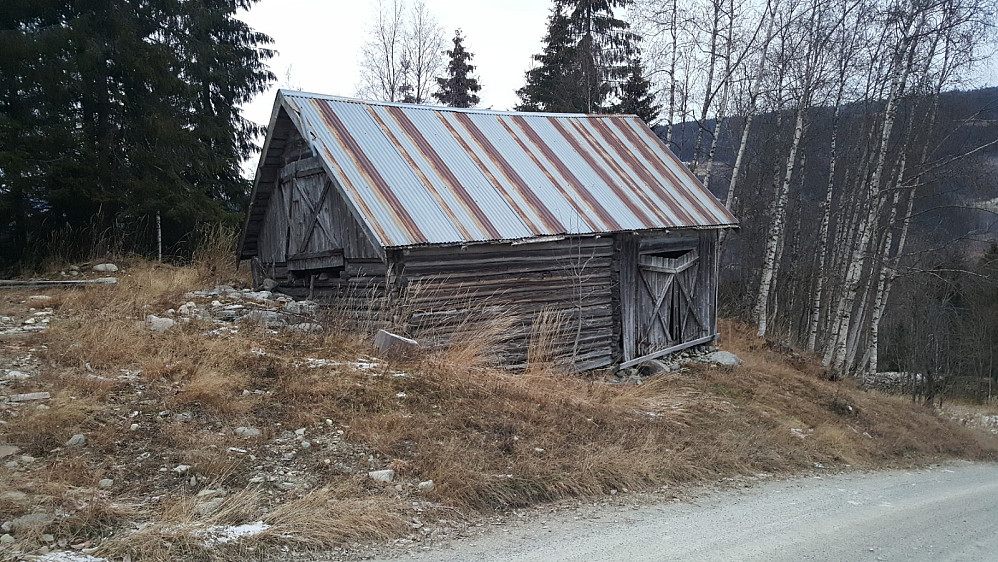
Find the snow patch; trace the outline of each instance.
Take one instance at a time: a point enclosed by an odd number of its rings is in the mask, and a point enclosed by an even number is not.
[[[96,557],[86,554],[69,551],[59,551],[46,554],[34,559],[38,562],[109,562],[108,559]]]
[[[271,527],[261,521],[235,526],[219,525],[213,525],[204,530],[201,534],[205,539],[205,544],[209,546],[217,544],[225,544],[242,538],[258,534]]]

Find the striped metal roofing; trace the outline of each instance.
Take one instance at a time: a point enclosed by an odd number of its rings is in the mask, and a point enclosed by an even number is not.
[[[726,227],[738,222],[702,185],[641,120],[634,116],[524,113],[471,110],[373,102],[283,90],[276,101],[283,106],[380,245],[385,247],[520,239],[565,234],[587,234],[654,229]]]

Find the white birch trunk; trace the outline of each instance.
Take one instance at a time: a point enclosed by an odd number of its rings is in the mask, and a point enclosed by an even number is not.
[[[783,224],[785,217],[785,209],[797,153],[803,133],[806,102],[802,99],[797,111],[794,134],[788,158],[786,171],[776,203],[768,232],[764,258],[763,268],[755,310],[758,326],[757,337],[765,337],[768,325],[767,311],[774,273],[776,266],[777,249],[783,233]]]
[[[880,186],[889,146],[889,140],[895,120],[898,101],[908,76],[910,65],[905,63],[909,50],[914,48],[915,41],[906,36],[896,57],[889,97],[886,106],[877,157],[877,163],[868,185],[868,208],[859,242],[854,249],[845,280],[845,289],[840,299],[837,312],[838,326],[832,362],[834,370],[839,373],[843,373],[848,351],[848,337],[852,322],[852,313],[860,286],[861,274],[865,264],[872,233],[881,207]],[[911,15],[905,30],[907,32],[915,16]]]
[[[897,247],[892,257],[890,257],[891,245],[890,233],[883,254],[885,258],[881,268],[877,294],[870,326],[870,336],[867,353],[869,359],[866,372],[874,375],[878,370],[879,328],[900,263],[906,243],[915,197],[915,190],[913,186],[908,193],[908,198],[902,221],[902,227],[898,239]],[[942,65],[935,88],[932,106],[925,131],[927,131],[918,164],[919,169],[928,161],[928,139],[934,127],[938,113],[939,98],[945,82],[950,60],[950,43],[947,39],[945,43]],[[903,185],[906,161],[903,154],[897,179],[894,205],[892,209],[891,222],[896,218],[897,205]],[[924,71],[927,74],[941,37],[936,35],[933,41]]]
[[[722,124],[727,105],[730,86],[730,80],[726,79],[723,88],[723,92],[716,116],[712,139],[703,180],[704,188],[709,190],[710,182],[712,174],[712,168]]]
[[[669,79],[670,79],[666,137],[666,145],[671,146],[671,142],[674,124],[675,112],[676,80],[675,74],[676,68],[678,46],[677,29],[677,6],[678,0],[672,0],[671,8],[670,32],[672,41],[671,45]]]
[[[759,61],[753,78],[749,85],[749,106],[742,133],[726,196],[724,202],[726,209],[731,210],[735,196],[736,188],[748,142],[750,132],[756,111],[759,92],[762,81],[769,45],[773,37],[773,30],[776,18],[769,16],[767,31],[763,42]],[[766,10],[762,15],[766,19],[771,4],[767,3]],[[722,241],[727,231],[722,231]]]
[[[817,275],[814,292],[812,296],[807,341],[807,350],[812,352],[816,350],[818,330],[821,316],[821,306],[826,278],[825,263],[828,250],[828,235],[834,190],[836,168],[838,127],[841,110],[841,104],[845,83],[843,73],[840,74],[832,122],[828,179],[825,198],[823,205],[822,219],[819,228],[818,256]]]
[[[704,99],[699,120],[701,123],[705,122],[713,102],[713,85],[717,54],[717,42],[719,33],[721,5],[719,0],[713,0],[713,16],[711,34],[709,57],[709,64],[707,72],[707,80],[705,88]],[[695,168],[699,167],[703,141],[703,127],[701,124],[698,128],[694,152],[694,158]]]

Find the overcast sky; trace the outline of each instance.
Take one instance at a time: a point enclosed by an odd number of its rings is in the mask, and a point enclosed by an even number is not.
[[[242,17],[253,28],[271,36],[278,54],[268,63],[279,80],[268,92],[259,96],[245,108],[247,117],[263,125],[269,121],[276,89],[282,87],[300,88],[305,91],[354,97],[359,80],[359,57],[362,44],[376,14],[377,0],[344,1],[340,0],[262,0]],[[449,49],[455,28],[462,28],[466,48],[475,55],[473,62],[483,87],[480,108],[509,109],[518,102],[514,91],[523,85],[525,71],[530,68],[531,56],[540,51],[550,0],[424,0],[427,8],[444,28]]]
[[[271,36],[278,54],[268,63],[278,79],[272,88],[245,107],[246,117],[260,124],[268,124],[277,87],[287,87],[325,94],[354,96],[359,82],[359,55],[366,36],[374,20],[378,4],[376,0],[261,0],[242,18],[252,27]],[[518,101],[514,91],[523,85],[525,71],[531,67],[531,56],[540,51],[551,0],[424,0],[428,10],[444,28],[448,48],[455,29],[461,28],[466,39],[465,45],[475,56],[473,62],[483,87],[480,107],[500,110],[511,109]],[[963,87],[998,84],[998,55],[977,68],[975,81]]]

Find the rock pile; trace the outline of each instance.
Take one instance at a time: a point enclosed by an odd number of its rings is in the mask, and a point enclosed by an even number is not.
[[[93,265],[89,263],[74,264],[69,266],[66,270],[60,271],[60,276],[65,277],[76,277],[88,271],[101,274],[114,273],[121,271],[121,267],[114,263],[107,262]]]
[[[719,350],[716,346],[708,344],[694,347],[658,358],[646,361],[634,367],[619,370],[616,374],[619,382],[640,384],[642,377],[681,371],[684,366],[695,363],[733,366],[741,364],[740,360],[734,353]]]
[[[175,309],[170,309],[158,314],[148,314],[144,324],[151,332],[164,333],[180,323],[188,322],[194,319],[215,322],[223,332],[227,329],[237,330],[239,324],[251,323],[262,325],[271,329],[280,329],[304,333],[323,331],[323,326],[315,320],[321,310],[318,303],[306,300],[297,301],[290,297],[266,290],[236,289],[227,285],[219,285],[212,289],[193,291],[185,294],[186,301]]]
[[[28,314],[22,318],[16,318],[12,316],[0,316],[0,336],[5,335],[36,332],[45,330],[48,326],[54,314],[52,307],[42,307],[52,298],[46,295],[35,295],[27,298],[27,302],[32,305],[28,310]]]

